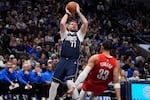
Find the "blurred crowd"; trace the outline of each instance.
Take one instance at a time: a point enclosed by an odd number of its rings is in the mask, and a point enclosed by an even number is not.
[[[27,88],[31,88],[33,86],[29,83],[35,83],[50,84],[52,75],[60,56],[61,42],[59,32],[59,23],[61,18],[65,12],[65,6],[68,1],[69,0],[7,0],[1,0],[0,3],[0,67],[0,81],[5,81],[9,83],[9,85],[14,85],[16,81]],[[150,23],[149,19],[150,13],[148,9],[143,5],[139,5],[129,0],[131,2],[123,2],[117,7],[104,0],[74,0],[79,3],[81,7],[81,11],[85,14],[88,20],[89,24],[88,32],[84,41],[81,45],[80,51],[79,66],[80,70],[82,70],[86,64],[88,59],[91,55],[99,52],[99,45],[103,40],[107,39],[111,39],[114,44],[114,48],[112,54],[117,58],[120,63],[121,67],[120,76],[121,81],[134,80],[145,79],[150,78],[150,57],[146,57],[142,55],[139,55],[138,49],[136,49],[136,43],[135,38],[130,34],[141,34],[146,33],[147,35],[150,31]],[[21,75],[23,70],[26,77],[27,74],[28,78],[24,79],[24,75]],[[79,25],[81,20],[78,20]],[[24,66],[27,64],[28,67]],[[10,75],[14,75],[13,77]]]

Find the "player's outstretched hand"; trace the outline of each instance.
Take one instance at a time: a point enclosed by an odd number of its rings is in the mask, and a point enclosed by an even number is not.
[[[65,9],[66,13],[70,15],[68,16],[72,16],[72,15],[66,7]]]
[[[71,95],[72,95],[75,88],[73,87],[72,87],[66,92]]]
[[[78,3],[75,4],[77,5],[76,8],[77,13],[80,13],[80,7]]]

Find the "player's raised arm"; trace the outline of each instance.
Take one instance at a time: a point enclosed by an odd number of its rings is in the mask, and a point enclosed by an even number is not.
[[[65,8],[66,12],[64,16],[62,18],[60,22],[60,33],[64,33],[66,30],[66,23],[69,16],[70,15],[72,14],[67,10],[69,9]]]
[[[84,15],[80,12],[80,8],[78,3],[76,9],[77,13],[82,21],[81,29],[80,27],[81,32],[85,34],[87,30],[88,26],[88,22]]]
[[[114,88],[116,92],[116,94],[117,100],[121,100],[120,88],[121,86],[120,87],[119,75],[120,69],[120,65],[117,61],[116,66],[114,69],[113,74]]]

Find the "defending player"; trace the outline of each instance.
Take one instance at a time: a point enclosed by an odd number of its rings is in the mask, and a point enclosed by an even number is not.
[[[89,58],[87,66],[85,68],[78,77],[75,83],[75,84],[77,87],[79,83],[83,82],[82,89],[80,93],[80,97],[79,100],[85,100],[86,94],[87,91],[91,91],[93,93],[93,97],[92,99],[101,94],[106,90],[109,83],[113,80],[114,86],[114,88],[116,92],[117,100],[121,100],[120,91],[119,74],[120,66],[116,59],[112,56],[110,55],[110,51],[112,48],[112,41],[108,40],[107,40],[103,42],[101,46],[101,52],[103,53],[93,55]],[[70,91],[71,93],[71,88]]]

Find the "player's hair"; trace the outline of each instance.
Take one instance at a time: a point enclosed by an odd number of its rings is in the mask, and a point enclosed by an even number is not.
[[[73,19],[71,20],[69,20],[68,23],[70,24],[72,22],[78,23],[77,20]]]
[[[113,45],[112,40],[106,40],[102,42],[102,46],[103,46],[105,50],[112,50],[113,49]]]

